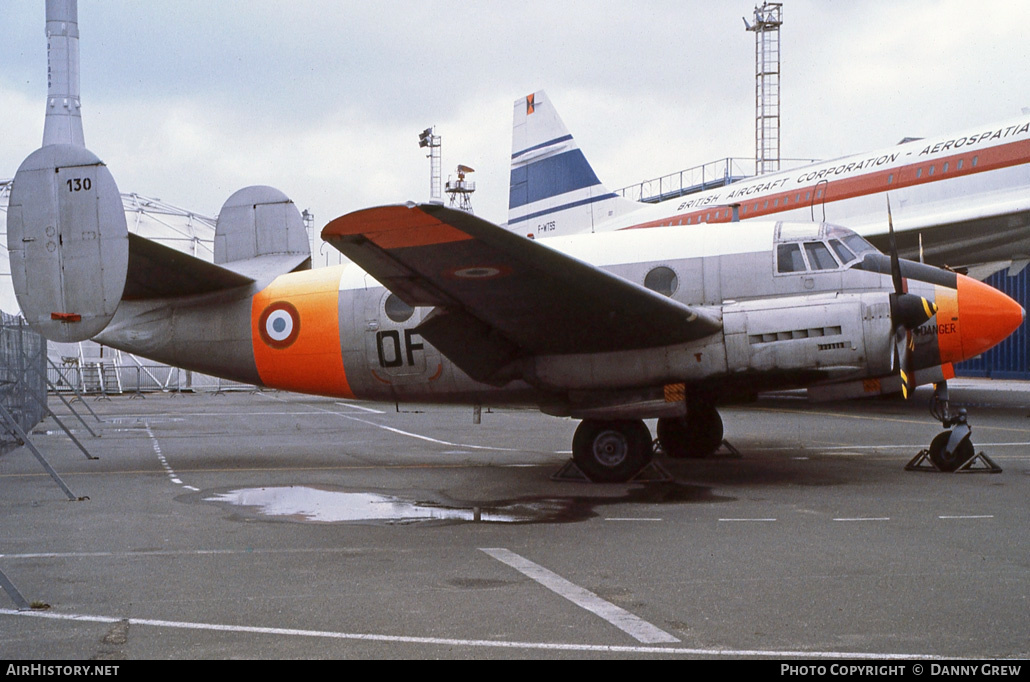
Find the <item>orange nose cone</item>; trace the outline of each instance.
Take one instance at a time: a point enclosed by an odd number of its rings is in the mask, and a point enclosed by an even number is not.
[[[957,302],[959,322],[958,329],[960,338],[962,359],[972,358],[1000,343],[1017,329],[1025,320],[1025,311],[1017,302],[995,288],[966,276],[957,275]]]

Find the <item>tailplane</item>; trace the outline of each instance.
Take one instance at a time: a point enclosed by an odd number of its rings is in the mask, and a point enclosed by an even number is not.
[[[514,102],[514,107],[508,227],[513,231],[535,237],[543,237],[592,232],[605,222],[615,217],[640,208],[640,204],[628,200],[608,190],[600,181],[544,92],[539,91]]]

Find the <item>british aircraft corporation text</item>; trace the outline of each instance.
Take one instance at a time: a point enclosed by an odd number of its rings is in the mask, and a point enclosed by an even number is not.
[[[968,148],[983,143],[1030,134],[1030,121],[1021,125],[1013,125],[972,135],[955,138],[924,147],[915,157],[921,158]],[[803,186],[834,176],[844,175],[857,171],[867,170],[887,164],[892,164],[903,157],[900,151],[820,169],[804,172],[795,178],[795,184]],[[782,177],[776,180],[744,186],[724,194],[712,194],[681,203],[676,210],[702,207],[712,205],[733,203],[732,200],[778,189],[785,189],[790,181],[790,177]],[[904,156],[912,156],[911,151]]]

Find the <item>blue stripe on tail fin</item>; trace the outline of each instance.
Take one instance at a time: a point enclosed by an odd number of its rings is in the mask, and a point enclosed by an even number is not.
[[[515,102],[514,111],[508,226],[515,231],[535,236],[553,236],[594,231],[611,218],[637,208],[639,204],[624,199],[609,191],[600,181],[543,91],[539,91]]]

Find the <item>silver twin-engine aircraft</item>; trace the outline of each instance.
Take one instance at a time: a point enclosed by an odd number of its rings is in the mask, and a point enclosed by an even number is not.
[[[233,194],[219,213],[212,264],[128,233],[119,193],[108,167],[73,139],[57,143],[45,133],[44,146],[25,159],[14,180],[8,212],[8,239],[15,292],[27,320],[48,338],[59,341],[92,340],[168,364],[262,386],[359,400],[535,406],[549,414],[582,419],[573,441],[573,460],[594,481],[625,481],[652,460],[652,436],[644,420],[657,418],[657,437],[666,454],[676,457],[707,455],[723,441],[718,406],[751,400],[760,390],[806,388],[813,397],[840,398],[902,391],[953,377],[952,363],[976,356],[1007,337],[1024,321],[1024,310],[1003,293],[961,274],[885,255],[848,228],[819,222],[750,221],[729,226],[667,227],[532,239],[464,212],[433,204],[394,205],[357,211],[329,222],[321,236],[356,263],[313,270],[300,214],[292,202],[271,187],[250,187]],[[939,468],[954,468],[972,456],[968,437],[936,439],[930,454]]]

